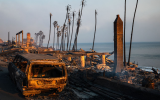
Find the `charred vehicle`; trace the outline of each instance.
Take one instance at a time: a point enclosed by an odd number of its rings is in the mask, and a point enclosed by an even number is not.
[[[9,63],[8,70],[12,80],[13,80],[17,87],[22,93],[24,96],[28,96],[42,93],[43,92],[47,92],[51,93],[60,92],[63,90],[67,83],[67,71],[65,65],[65,63],[59,61],[58,58],[52,56],[39,54],[19,54],[21,55],[16,55],[14,60],[12,61],[14,62]]]

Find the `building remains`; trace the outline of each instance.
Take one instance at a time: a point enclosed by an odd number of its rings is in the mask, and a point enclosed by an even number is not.
[[[117,17],[115,21],[114,22],[114,71],[115,73],[120,72],[121,72],[121,71],[123,68],[123,22],[118,14]]]

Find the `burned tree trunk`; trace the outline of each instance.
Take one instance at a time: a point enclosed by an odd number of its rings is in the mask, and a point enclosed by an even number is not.
[[[137,1],[136,6],[133,19],[132,28],[131,34],[130,45],[129,54],[128,61],[128,65],[130,65],[130,60],[131,48],[132,42],[133,30],[135,17],[136,12],[138,3],[138,0]]]
[[[72,28],[72,32],[70,42],[69,51],[71,47],[71,45],[72,37],[73,33],[74,21],[74,17],[75,15],[73,11],[73,19]]]
[[[50,25],[49,38],[47,46],[47,50],[48,48],[50,39],[51,29],[51,18],[52,14],[50,12]]]
[[[96,30],[97,18],[96,17],[97,13],[95,9],[95,29],[93,42],[92,50],[94,50],[94,44],[95,38]]]

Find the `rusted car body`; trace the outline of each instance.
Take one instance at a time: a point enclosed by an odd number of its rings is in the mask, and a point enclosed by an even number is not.
[[[15,83],[24,96],[28,96],[43,93],[41,92],[46,92],[46,91],[51,93],[60,92],[63,90],[67,83],[67,71],[65,65],[65,63],[59,61],[58,58],[52,56],[40,54],[22,54],[20,55],[16,55],[15,59],[9,64],[8,69],[10,75],[12,79]]]

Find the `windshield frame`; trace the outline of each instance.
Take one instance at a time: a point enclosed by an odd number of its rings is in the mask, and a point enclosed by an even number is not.
[[[30,64],[28,74],[28,79],[52,79],[59,78],[57,79],[62,78],[63,78],[67,76],[67,72],[65,64],[60,62],[50,61],[32,61]],[[64,71],[64,75],[61,77],[57,77],[53,78],[55,77],[51,78],[53,77],[49,78],[50,77],[44,78],[37,78],[39,77],[35,78],[32,78],[31,75],[32,65],[36,65],[34,64],[41,65],[45,65],[43,64],[48,65],[53,65],[51,66],[56,65],[62,65],[62,70]]]

